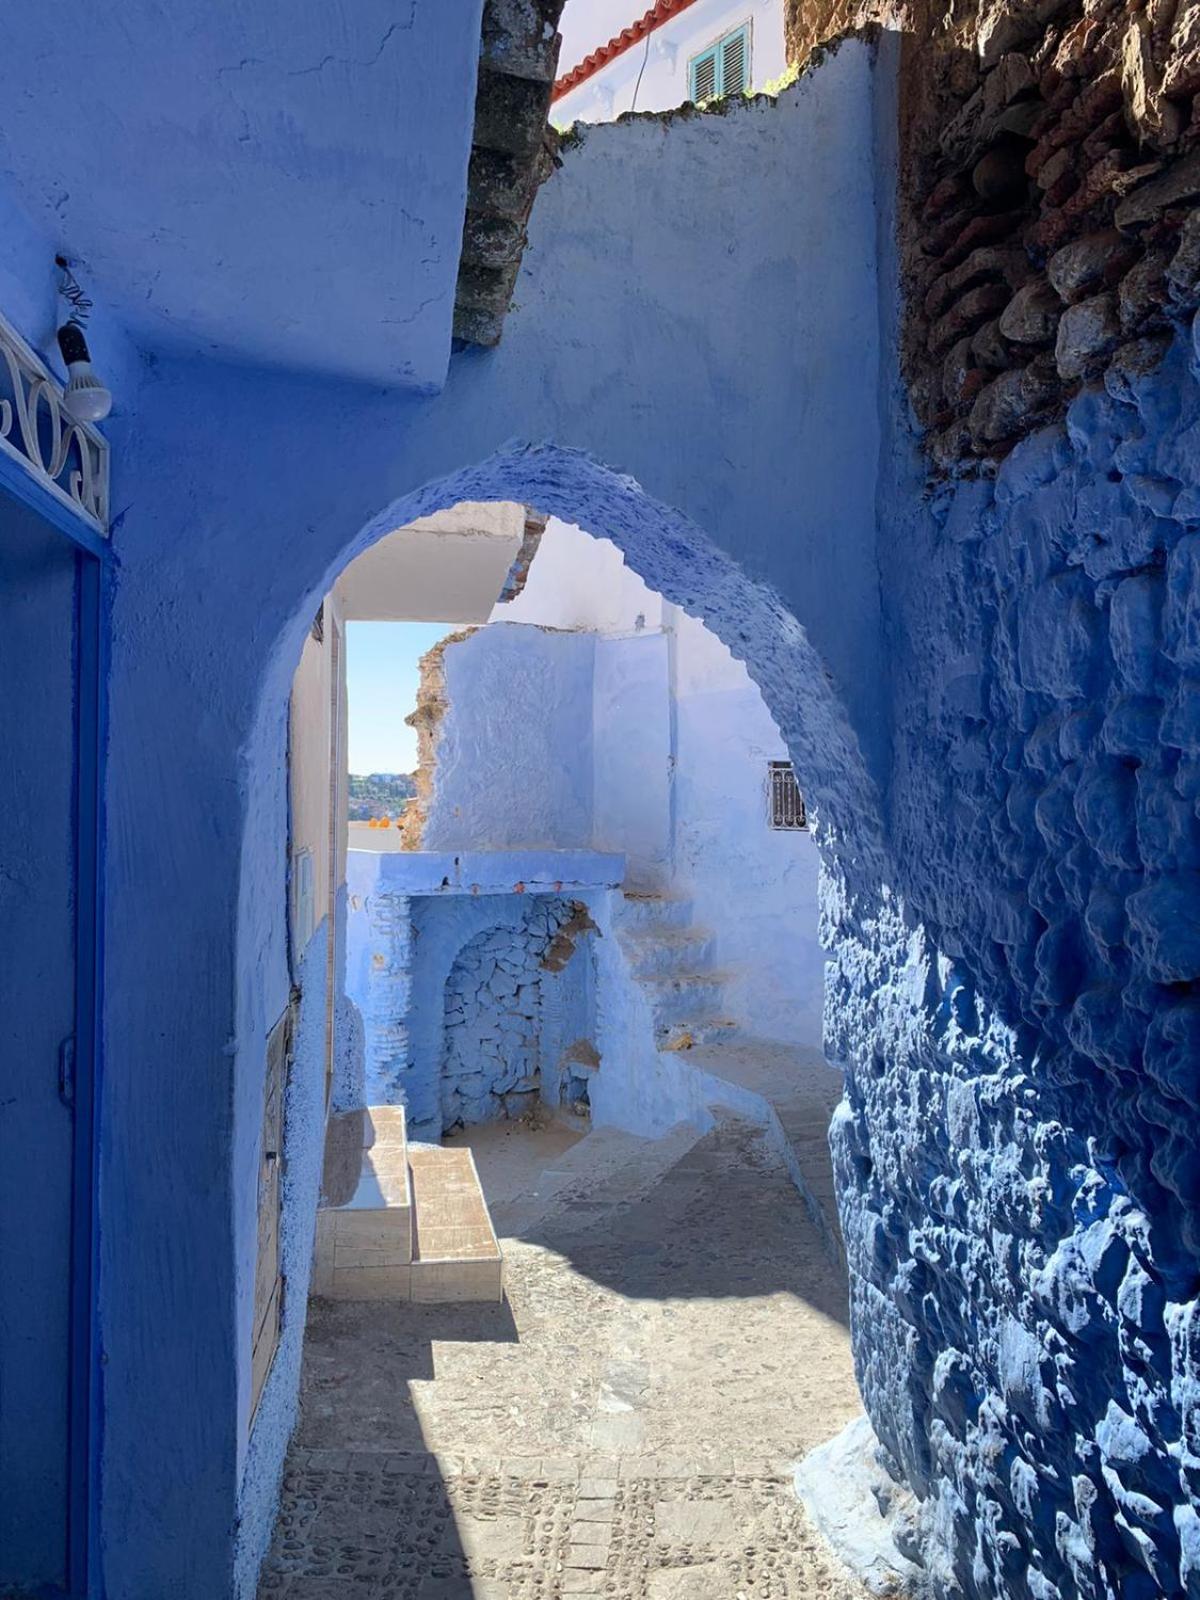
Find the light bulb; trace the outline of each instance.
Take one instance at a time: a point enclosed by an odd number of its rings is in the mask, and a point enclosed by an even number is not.
[[[63,398],[64,409],[73,420],[80,422],[96,422],[108,416],[112,408],[113,398],[96,373],[92,365],[88,348],[82,329],[77,324],[68,323],[58,330],[57,338],[68,372],[68,379]]]

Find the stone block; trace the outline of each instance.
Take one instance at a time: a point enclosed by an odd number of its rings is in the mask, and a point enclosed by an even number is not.
[[[1116,229],[1107,229],[1087,234],[1065,245],[1051,255],[1046,264],[1047,278],[1063,301],[1074,302],[1099,285],[1115,283],[1136,258],[1138,253],[1136,247]]]
[[[1084,300],[1067,308],[1059,323],[1055,352],[1059,375],[1067,380],[1083,377],[1120,339],[1121,326],[1116,295],[1108,292]]]
[[[1057,383],[1047,365],[1036,360],[1028,365],[1005,372],[981,389],[972,406],[969,419],[970,434],[973,441],[984,447],[1012,438],[1032,424],[1057,396]]]
[[[336,1298],[408,1298],[407,1268],[412,1252],[412,1213],[408,1177],[405,1115],[402,1106],[386,1106],[336,1115],[329,1118],[311,1294]]]
[[[1063,307],[1058,293],[1045,277],[1038,277],[1025,284],[1014,296],[999,317],[999,332],[1006,338],[1018,343],[1048,343],[1054,339]]]
[[[1163,650],[1179,666],[1193,669],[1200,666],[1200,534],[1189,534],[1181,538],[1172,550],[1167,564],[1166,589],[1163,623]]]
[[[1145,974],[1155,982],[1168,984],[1192,982],[1200,977],[1200,874],[1194,872],[1172,873],[1155,879],[1127,898],[1126,907],[1131,929],[1130,941],[1135,959]]]
[[[1162,576],[1157,573],[1140,573],[1120,581],[1113,592],[1109,610],[1109,639],[1117,669],[1124,683],[1135,693],[1144,694],[1152,692],[1159,677],[1159,652],[1162,612],[1165,591]]]
[[[1164,171],[1141,182],[1120,202],[1114,214],[1114,220],[1118,228],[1135,228],[1153,221],[1167,208],[1200,195],[1200,150],[1195,150],[1170,164]]]

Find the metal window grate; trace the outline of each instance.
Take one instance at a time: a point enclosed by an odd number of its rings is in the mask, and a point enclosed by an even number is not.
[[[791,761],[770,761],[769,766],[769,825],[772,830],[801,831],[808,829],[807,813],[803,796],[799,788]]]

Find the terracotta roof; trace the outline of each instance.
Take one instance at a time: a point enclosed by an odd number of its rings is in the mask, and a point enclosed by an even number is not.
[[[691,5],[696,0],[656,0],[655,4],[639,18],[557,80],[554,85],[552,101],[557,100],[602,69],[658,28]]]

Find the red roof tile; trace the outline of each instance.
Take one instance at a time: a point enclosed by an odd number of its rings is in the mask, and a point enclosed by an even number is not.
[[[638,19],[588,56],[583,61],[555,81],[551,102],[557,100],[592,76],[644,38],[695,2],[695,0],[656,0],[655,4]]]

